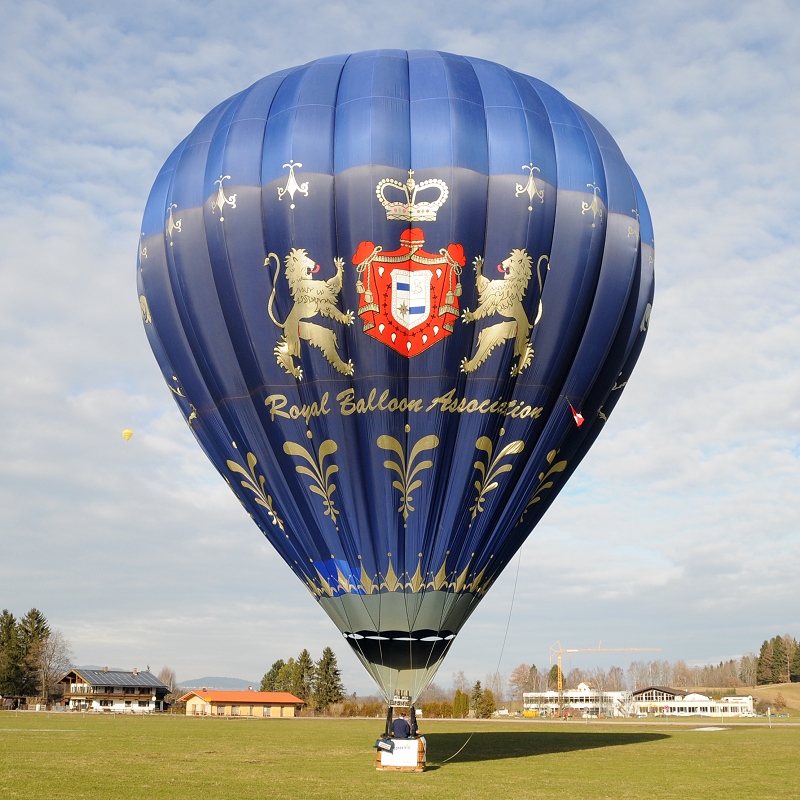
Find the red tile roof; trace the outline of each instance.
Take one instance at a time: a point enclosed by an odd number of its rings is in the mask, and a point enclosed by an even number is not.
[[[239,704],[296,705],[304,704],[303,700],[287,692],[234,691],[214,690],[192,690],[179,699],[184,702],[194,696],[201,698],[207,702]]]

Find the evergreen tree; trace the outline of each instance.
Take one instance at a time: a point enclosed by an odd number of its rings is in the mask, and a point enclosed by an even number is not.
[[[552,666],[548,674],[548,689],[553,690],[558,688],[559,668],[557,664]],[[563,683],[563,674],[562,676],[562,685]]]
[[[469,707],[469,696],[459,689],[456,689],[453,700],[453,707],[452,714],[454,718],[460,719],[468,717]]]
[[[783,673],[783,682],[791,682],[792,666],[796,653],[798,645],[797,641],[788,633],[782,637],[785,651],[785,657],[782,671]]]
[[[484,691],[479,680],[478,680],[473,687],[470,699],[471,701],[470,706],[474,711],[480,702],[483,695]]]
[[[493,692],[489,689],[487,689],[482,691],[482,692],[474,707],[476,717],[485,719],[490,717],[496,710],[496,703]]]
[[[772,683],[773,667],[773,661],[772,642],[765,640],[762,644],[758,659],[757,674],[757,683],[761,685]]]
[[[18,695],[22,693],[23,676],[22,667],[22,653],[19,640],[17,621],[13,614],[5,608],[0,615],[0,694],[11,695]]]
[[[47,637],[51,631],[49,625],[43,614],[37,608],[31,608],[26,614],[18,623],[20,638],[24,645],[30,645]]]
[[[313,704],[317,709],[324,710],[334,703],[342,701],[344,694],[344,687],[342,683],[335,655],[330,647],[326,647],[323,651],[321,658],[316,663],[314,673]]]
[[[307,702],[311,699],[313,690],[314,678],[314,664],[307,649],[303,649],[294,663],[291,692],[297,697]]]
[[[44,615],[37,608],[31,608],[19,621],[17,627],[20,655],[21,659],[20,666],[22,677],[19,694],[30,696],[37,695],[40,689],[40,684],[38,670],[38,653],[41,645],[50,635],[50,627]]]
[[[292,688],[295,662],[293,658],[290,658],[280,669],[275,681],[275,691],[291,692]]]
[[[791,664],[791,669],[790,678],[791,682],[800,682],[800,644],[796,643],[794,654]]]
[[[772,683],[781,683],[786,680],[787,666],[787,657],[785,644],[782,636],[776,636],[771,640],[772,650]]]
[[[285,666],[285,662],[281,659],[277,659],[272,665],[269,670],[262,679],[260,687],[260,691],[268,691],[266,692],[278,691],[277,686],[279,676],[281,669]]]

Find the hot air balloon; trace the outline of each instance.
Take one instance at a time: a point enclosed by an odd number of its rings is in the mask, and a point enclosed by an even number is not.
[[[634,367],[647,333],[654,286],[652,224],[641,188],[611,136],[595,119],[545,83],[486,60],[430,51],[379,50],[324,58],[267,76],[213,109],[172,153],[156,178],[144,214],[138,258],[138,289],[145,331],[167,384],[198,442],[268,540],[336,625],[391,704],[411,704],[431,680],[456,635],[548,508],[604,426]]]
[[[128,441],[132,438],[133,434],[133,431],[129,429],[126,429],[122,431],[122,435],[125,440]]]

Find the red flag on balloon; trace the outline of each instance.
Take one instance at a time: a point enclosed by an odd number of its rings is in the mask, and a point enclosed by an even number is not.
[[[576,411],[572,404],[568,401],[569,405],[577,427],[579,427],[584,423],[584,418],[580,412]]]

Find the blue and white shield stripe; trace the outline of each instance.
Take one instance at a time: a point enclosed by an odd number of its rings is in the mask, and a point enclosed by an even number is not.
[[[429,270],[411,270],[395,269],[392,272],[392,316],[397,323],[409,330],[423,323],[428,319],[430,312],[431,281],[433,273]]]

